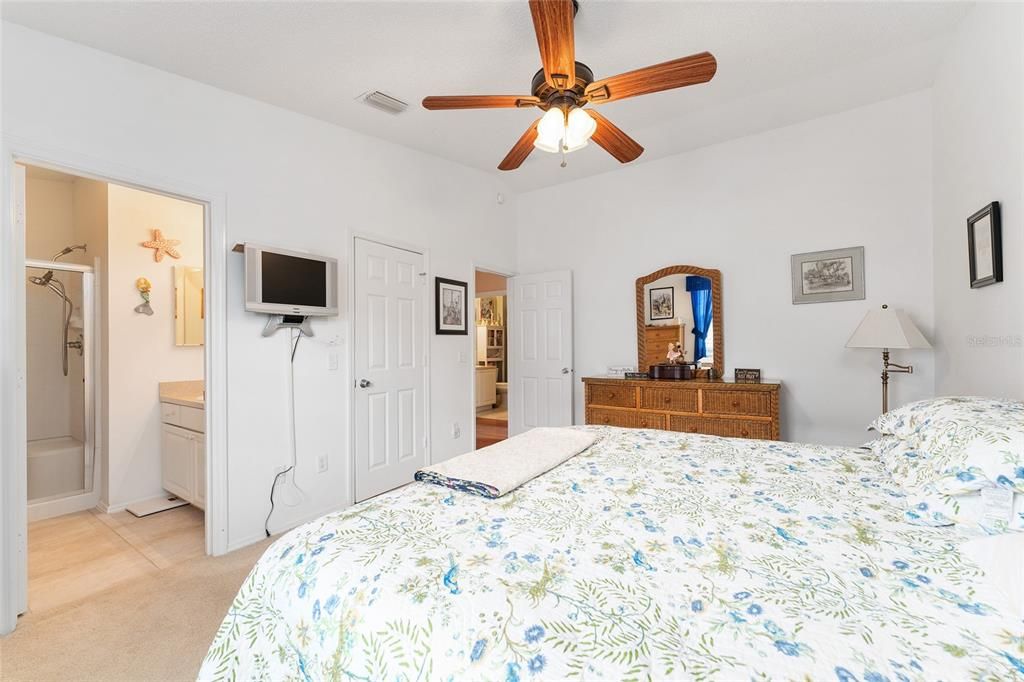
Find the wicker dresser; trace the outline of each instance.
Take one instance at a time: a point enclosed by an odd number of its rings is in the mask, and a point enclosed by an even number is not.
[[[732,437],[778,440],[780,436],[779,415],[779,383],[742,384],[719,380],[711,381],[702,380],[668,381],[643,379],[629,380],[612,377],[587,377],[583,379],[585,386],[586,423],[633,428],[649,428]]]

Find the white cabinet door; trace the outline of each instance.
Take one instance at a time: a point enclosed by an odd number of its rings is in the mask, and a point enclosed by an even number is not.
[[[354,254],[354,365],[355,499],[360,501],[413,481],[414,473],[425,464],[425,311],[427,299],[423,255],[362,239],[356,239]]]
[[[570,270],[517,276],[510,279],[509,314],[509,434],[514,435],[538,426],[567,426],[573,424],[573,348],[572,319],[573,315],[572,278]]]
[[[192,437],[192,442],[194,469],[194,484],[192,488],[192,496],[190,500],[192,504],[201,509],[205,509],[207,485],[206,480],[206,468],[205,435],[196,433]]]
[[[193,444],[194,434],[184,429],[163,423],[161,437],[161,452],[162,486],[168,491],[188,501],[192,497],[191,490],[194,483],[194,474],[195,458]]]

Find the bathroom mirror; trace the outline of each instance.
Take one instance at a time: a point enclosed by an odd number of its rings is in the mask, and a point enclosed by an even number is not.
[[[667,362],[669,344],[679,343],[685,363],[696,362],[701,370],[697,376],[706,377],[708,368],[714,368],[714,376],[721,377],[724,371],[724,336],[722,328],[722,288],[720,271],[686,265],[677,265],[664,268],[636,280],[638,367],[639,371],[647,371],[650,366]]]
[[[201,346],[204,342],[204,279],[202,267],[174,266],[175,286],[175,346]]]

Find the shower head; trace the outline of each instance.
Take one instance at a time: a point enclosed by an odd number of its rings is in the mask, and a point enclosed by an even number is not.
[[[43,276],[30,276],[29,281],[33,284],[41,286],[47,286],[53,278],[53,270],[46,272]]]
[[[51,261],[56,261],[57,259],[69,254],[76,250],[87,251],[87,244],[83,243],[78,245],[71,245],[67,246],[57,253],[51,258]]]

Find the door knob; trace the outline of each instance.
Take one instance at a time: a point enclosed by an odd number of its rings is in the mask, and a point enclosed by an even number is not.
[[[562,374],[568,374],[570,373],[570,369],[566,367],[567,368],[562,368],[561,371]]]
[[[371,382],[369,380],[365,379],[360,379],[359,384],[358,384],[360,388],[367,388],[371,386]]]

